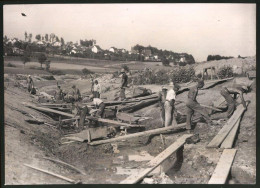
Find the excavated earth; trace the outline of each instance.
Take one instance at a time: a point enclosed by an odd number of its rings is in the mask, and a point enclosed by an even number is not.
[[[35,101],[36,97],[30,96],[22,84],[26,76],[9,75],[5,74],[5,88],[4,92],[5,102],[5,184],[67,184],[68,182],[29,168],[23,165],[28,164],[43,169],[48,170],[72,179],[79,180],[83,183],[88,184],[116,184],[128,177],[130,174],[137,173],[141,165],[147,162],[164,150],[164,148],[170,145],[187,131],[181,130],[164,134],[165,145],[164,146],[160,135],[148,137],[142,137],[124,141],[117,143],[117,152],[115,152],[115,145],[107,144],[95,146],[91,146],[86,143],[81,143],[77,142],[61,145],[60,140],[64,132],[46,124],[35,124],[24,121],[30,118],[30,114],[45,122],[52,124],[53,121],[44,114],[24,106],[23,102]],[[154,172],[156,174],[151,178],[145,178],[145,183],[207,184],[214,170],[222,152],[222,149],[208,149],[205,147],[221,129],[222,125],[210,127],[205,122],[201,121],[196,123],[194,133],[198,133],[200,139],[197,143],[185,144],[183,152],[183,160],[178,163],[164,175]],[[255,84],[253,84],[254,88],[251,92],[245,95],[245,100],[251,101],[246,112],[244,114],[240,126],[240,130],[234,145],[237,150],[236,156],[231,171],[231,176],[228,183],[233,183],[252,184],[256,182],[256,101]],[[79,87],[86,93],[90,90],[90,79],[74,78],[66,79],[57,76],[55,81],[50,81],[42,79],[35,80],[35,86],[41,88],[38,90],[51,94],[55,88],[57,79],[63,88],[69,89],[73,83],[79,83]],[[154,118],[153,119],[144,121],[147,130],[162,127],[160,119],[160,111],[158,105],[151,105],[134,113]],[[204,104],[209,104],[220,96],[219,91],[220,87],[231,83],[231,81],[206,90],[199,91],[198,101]],[[41,157],[49,157],[61,160],[75,166],[86,173],[86,175],[78,174],[74,171],[58,164],[46,160]],[[108,98],[116,93],[113,88],[117,88],[119,83],[117,79],[111,84],[106,83],[107,92],[101,95]],[[186,91],[176,97],[182,101],[188,96]],[[248,78],[237,78],[235,82],[249,82]],[[176,108],[183,114],[186,113],[184,105]],[[146,86],[154,91],[158,91],[160,86]],[[184,122],[186,118],[178,117],[178,123]],[[101,82],[108,79],[109,75],[103,79],[99,78]]]

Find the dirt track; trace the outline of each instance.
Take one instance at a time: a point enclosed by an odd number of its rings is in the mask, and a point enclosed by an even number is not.
[[[6,184],[63,184],[67,182],[28,168],[22,165],[26,163],[45,169],[49,170],[73,179],[81,179],[83,183],[117,183],[128,176],[126,173],[120,174],[119,166],[126,169],[133,168],[128,170],[133,173],[136,169],[134,167],[144,163],[144,162],[129,161],[128,157],[132,155],[140,155],[145,151],[154,157],[164,149],[161,141],[160,136],[146,137],[118,143],[119,154],[113,153],[112,145],[108,144],[97,146],[88,146],[87,143],[75,143],[59,146],[59,140],[61,136],[61,132],[44,124],[40,125],[26,123],[25,119],[29,118],[25,113],[29,113],[38,118],[48,122],[45,116],[29,108],[23,106],[22,102],[27,102],[35,99],[28,94],[25,89],[16,86],[12,80],[5,81],[5,146],[6,150],[5,155],[5,168],[6,172],[5,177]],[[221,154],[221,149],[206,149],[205,147],[208,143],[217,133],[222,126],[208,127],[204,122],[198,122],[193,133],[199,133],[200,139],[200,143],[185,145],[184,153],[184,161],[179,167],[171,170],[168,174],[171,180],[175,183],[207,183],[216,165]],[[232,170],[233,180],[238,183],[255,183],[255,169],[256,157],[255,120],[256,116],[255,111],[255,90],[245,96],[245,100],[251,100],[248,109],[244,115],[241,125],[240,133],[235,146],[238,150]],[[154,105],[141,110],[136,113],[152,116],[154,119],[145,122],[149,129],[161,127],[159,115],[159,108]],[[86,176],[76,174],[72,171],[55,164],[39,158],[40,157],[47,156],[60,159],[73,165],[86,172]],[[198,101],[204,104],[208,104],[213,100],[220,96],[218,91],[221,86],[230,83],[224,83],[208,90],[199,91],[204,94],[198,96]],[[165,135],[166,145],[168,146],[172,143],[180,136],[186,132],[181,130],[180,132]],[[186,98],[187,91],[177,97],[181,100]],[[236,82],[247,82],[248,78],[238,78]],[[73,81],[68,81],[62,85],[69,87]],[[151,90],[157,90],[159,86],[151,86]],[[185,108],[178,109],[185,114]],[[82,88],[87,83],[82,80]],[[50,87],[48,83],[44,88]],[[48,82],[52,85],[56,83]]]

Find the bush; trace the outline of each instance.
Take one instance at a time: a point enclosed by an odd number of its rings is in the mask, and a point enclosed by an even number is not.
[[[54,70],[50,71],[53,75],[65,75],[65,73],[60,70]]]
[[[234,76],[233,69],[231,66],[223,66],[222,68],[221,66],[218,70],[217,74],[220,79],[222,79],[232,77]]]
[[[40,76],[44,79],[49,80],[55,80],[55,78],[51,75],[44,75],[46,76]]]
[[[7,67],[16,67],[14,64],[10,63],[9,64],[8,62]]]
[[[91,74],[95,73],[86,68],[84,68],[83,70],[82,68],[82,73],[85,75]]]
[[[168,59],[164,58],[162,60],[162,65],[165,66],[170,66],[170,61]]]
[[[188,82],[192,80],[196,80],[195,71],[193,67],[191,66],[187,66],[185,67],[178,67],[174,68],[171,72],[171,77],[173,81],[173,82],[178,83],[184,83]]]

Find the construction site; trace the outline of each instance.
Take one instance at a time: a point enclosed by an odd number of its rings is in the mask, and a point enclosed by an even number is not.
[[[5,73],[4,77],[5,123],[5,184],[12,184],[103,184],[132,184],[136,183],[149,184],[254,184],[256,180],[256,102],[255,77],[233,77],[221,79],[211,79],[205,80],[205,85],[198,93],[197,101],[209,111],[213,109],[221,112],[226,106],[225,100],[220,94],[221,87],[236,83],[243,83],[251,87],[250,92],[243,95],[247,105],[247,110],[242,107],[241,101],[237,100],[237,106],[232,116],[227,120],[220,119],[217,125],[208,125],[196,111],[192,119],[194,123],[192,131],[188,133],[186,129],[186,102],[189,89],[195,86],[197,82],[181,83],[176,97],[175,106],[175,116],[178,124],[166,127],[162,126],[160,110],[158,103],[158,92],[161,91],[162,85],[129,85],[125,91],[126,99],[122,101],[118,99],[121,78],[112,74],[96,73],[92,76],[68,75],[60,75],[32,74],[36,94],[32,94],[27,91],[27,82],[28,74],[17,74]],[[102,85],[101,99],[106,103],[103,118],[93,115],[98,111],[89,99],[93,77]],[[57,82],[63,90],[69,91],[74,84],[81,92],[83,99],[79,102],[69,102],[55,100],[55,92],[57,88]],[[80,114],[76,111],[76,106],[87,106],[91,113],[85,116],[84,124],[80,123]],[[53,80],[46,80],[51,76]],[[170,87],[165,83],[165,87]],[[132,77],[136,76],[133,72]]]

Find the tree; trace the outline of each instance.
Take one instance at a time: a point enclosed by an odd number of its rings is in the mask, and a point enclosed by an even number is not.
[[[47,43],[49,39],[48,34],[45,34],[45,40]]]
[[[25,32],[24,36],[25,34],[25,41],[27,41],[28,35],[26,31]]]
[[[41,35],[39,34],[35,36],[35,39],[39,41],[41,40]]]
[[[51,61],[50,60],[46,60],[45,65],[45,70],[48,71],[49,71],[50,67],[50,63]]]
[[[170,63],[168,59],[164,56],[162,59],[162,62],[163,66],[169,66]]]
[[[42,41],[44,41],[44,36],[42,36]]]
[[[56,36],[56,41],[59,42],[60,42],[59,38],[60,37]]]
[[[45,54],[41,53],[38,58],[38,62],[41,64],[41,68],[42,68],[42,64],[47,60],[47,58]]]
[[[32,38],[32,37],[33,36],[31,32],[29,35],[29,42],[31,42]]]
[[[66,44],[65,43],[63,37],[62,39],[62,36],[60,40],[62,45]]]
[[[22,61],[24,65],[24,69],[25,68],[25,64],[30,61],[30,50],[29,45],[27,45],[22,57]]]

